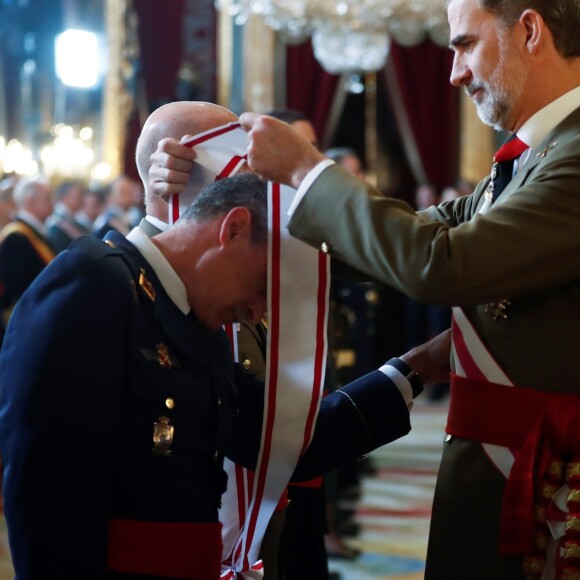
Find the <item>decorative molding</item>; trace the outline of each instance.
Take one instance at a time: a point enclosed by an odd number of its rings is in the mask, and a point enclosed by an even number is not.
[[[274,72],[275,54],[275,33],[270,27],[266,25],[263,19],[257,16],[250,16],[244,28],[244,109],[264,113],[274,109],[274,84],[275,76]]]
[[[137,18],[133,8],[133,0],[106,0],[105,11],[105,25],[109,55],[103,100],[103,160],[111,166],[111,176],[115,177],[124,172],[123,162],[128,121],[135,105],[135,96],[137,88],[136,62],[139,56],[139,48],[137,30]]]

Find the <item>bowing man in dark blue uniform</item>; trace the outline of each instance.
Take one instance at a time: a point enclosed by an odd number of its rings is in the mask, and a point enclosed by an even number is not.
[[[117,577],[219,579],[221,563],[221,539],[218,508],[226,482],[221,462],[225,453],[252,467],[260,444],[254,418],[261,416],[259,388],[250,381],[234,382],[230,349],[220,325],[237,320],[258,323],[265,310],[266,284],[267,228],[265,184],[253,176],[245,175],[215,183],[204,190],[174,227],[151,239],[137,232],[131,242],[114,232],[103,242],[89,237],[78,240],[50,264],[23,295],[14,312],[0,357],[0,451],[4,464],[4,505],[16,578],[104,579]],[[387,375],[378,370],[324,403],[337,420],[319,420],[314,440],[299,468],[298,477],[310,478],[337,459],[319,450],[327,436],[354,457],[410,431],[407,403]],[[341,417],[348,418],[351,429],[345,429]]]

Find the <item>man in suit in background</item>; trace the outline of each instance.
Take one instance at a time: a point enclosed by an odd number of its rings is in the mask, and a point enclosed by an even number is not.
[[[104,237],[108,231],[113,230],[125,235],[130,231],[132,226],[130,210],[134,207],[136,198],[135,191],[138,185],[135,181],[126,175],[122,175],[117,178],[109,185],[106,200],[106,206],[104,212],[98,216],[93,225],[93,235],[98,238]]]
[[[580,341],[580,87],[580,5],[577,0],[449,0],[448,10],[454,59],[451,83],[466,90],[484,122],[518,137],[496,154],[493,172],[478,185],[473,194],[418,214],[400,200],[386,199],[326,160],[321,154],[276,120],[246,113],[239,119],[249,133],[249,165],[258,175],[299,188],[295,210],[289,225],[291,233],[419,300],[454,307],[451,405],[445,445],[435,496],[426,572],[427,580],[502,580],[528,577],[563,578],[579,574],[573,535],[579,515],[577,472],[580,468],[578,430],[574,427],[580,419],[580,371],[578,353]]]
[[[53,212],[53,194],[51,189],[44,181],[21,179],[15,184],[13,197],[17,210],[16,219],[0,230],[0,306],[1,318],[0,327],[5,329],[15,304],[23,293],[55,255],[54,251],[47,238],[44,222]]]
[[[47,222],[48,238],[56,253],[68,248],[72,241],[83,235],[87,235],[91,232],[77,220],[75,216],[81,209],[83,205],[84,191],[84,187],[81,182],[67,181],[60,184],[55,191],[56,199],[56,203],[53,214],[48,218]]]
[[[17,180],[16,176],[10,176],[0,180],[0,228],[2,228],[13,220],[16,209],[13,198],[13,190]]]

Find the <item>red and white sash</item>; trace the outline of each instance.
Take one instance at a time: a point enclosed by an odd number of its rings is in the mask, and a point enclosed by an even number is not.
[[[454,306],[452,320],[452,346],[456,368],[455,372],[459,376],[470,379],[483,380],[507,386],[513,387],[514,385],[486,347],[462,309]],[[481,443],[490,459],[502,474],[507,478],[515,460],[513,452],[509,448],[487,443]]]
[[[299,459],[312,437],[323,389],[327,348],[326,332],[330,278],[330,262],[326,255],[291,237],[287,229],[287,212],[296,192],[292,188],[270,183],[268,191],[269,224],[268,315],[267,362],[261,447],[256,472],[251,472],[226,459],[224,465],[228,478],[228,487],[223,497],[220,515],[224,548],[222,578],[226,580],[242,577],[246,580],[256,580],[263,577],[263,565],[257,560],[264,532]],[[206,168],[211,181],[234,175],[244,163],[248,137],[236,122],[187,139],[187,144],[195,147],[196,161]],[[225,329],[231,340],[233,356],[237,359],[236,331],[230,327]],[[177,217],[187,203],[173,196],[173,214]]]
[[[514,385],[486,347],[461,308],[454,306],[452,319],[453,335],[452,347],[456,364],[456,374],[468,379],[481,380],[510,387]],[[546,524],[550,532],[550,536],[545,547],[546,559],[539,576],[541,580],[550,580],[561,577],[558,571],[567,558],[575,558],[565,554],[565,550],[560,550],[560,543],[564,543],[567,531],[566,522],[570,510],[568,502],[574,502],[570,497],[570,486],[566,482],[554,492],[546,511]],[[518,460],[525,465],[518,468],[514,452],[506,447],[482,442],[483,449],[498,469],[507,479],[516,463],[516,482],[528,481],[521,475],[531,473],[543,462],[536,458],[529,462],[529,450],[525,446],[518,454]],[[507,506],[511,507],[513,513],[507,521],[522,522],[525,518],[512,516],[519,513],[513,501],[513,494],[515,489],[518,500],[522,495],[522,491],[518,486],[510,488],[510,480],[506,492],[512,494],[508,500],[504,495],[504,511]],[[518,539],[524,538],[525,545],[527,529],[533,527],[533,517],[526,512],[530,520],[523,527],[524,535],[520,534]],[[529,435],[534,437],[533,444],[537,445],[540,438],[536,431],[538,424],[530,429]],[[511,541],[514,535],[513,529],[506,536],[504,529],[506,522],[502,521],[502,534]],[[562,426],[571,422],[563,416]],[[540,433],[545,424],[540,421],[539,425]],[[557,403],[553,411],[557,416],[558,410]],[[573,398],[568,406],[573,410]],[[522,552],[516,540],[518,549],[517,553]],[[532,502],[533,491],[529,498]],[[547,440],[552,441],[548,436]]]
[[[230,123],[223,126],[215,128],[191,137],[184,138],[181,143],[195,149],[196,155],[195,161],[203,170],[198,176],[198,184],[200,189],[214,181],[235,175],[243,165],[246,159],[247,135],[240,127],[240,123]],[[173,194],[169,200],[169,223],[173,225],[192,201],[195,194],[188,195],[182,194]]]
[[[257,577],[250,567],[257,560],[262,538],[271,517],[300,457],[312,438],[323,387],[327,346],[326,337],[328,294],[330,277],[328,257],[289,236],[286,228],[288,208],[295,195],[294,189],[270,183],[269,188],[269,216],[270,224],[267,358],[265,404],[262,432],[262,443],[255,475],[228,462],[227,469],[230,484],[224,496],[220,518],[224,526],[224,558],[234,570],[249,580]]]

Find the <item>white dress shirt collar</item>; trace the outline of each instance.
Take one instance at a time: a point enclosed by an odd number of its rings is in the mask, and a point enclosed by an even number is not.
[[[74,215],[68,207],[64,204],[58,201],[55,205],[54,210],[54,214],[55,214],[62,217],[70,219],[74,219]]]
[[[160,219],[150,215],[146,215],[145,220],[152,224],[152,225],[158,229],[163,232],[168,230],[171,226],[168,223],[161,220]]]
[[[553,129],[575,110],[580,107],[580,87],[576,87],[555,100],[534,114],[525,122],[517,133],[517,136],[524,142],[532,148],[538,147],[549,133]]]
[[[139,227],[135,227],[126,237],[139,251],[151,266],[171,300],[183,313],[187,315],[191,309],[187,299],[187,295],[185,286],[175,271],[165,257],[157,247],[151,240]]]

